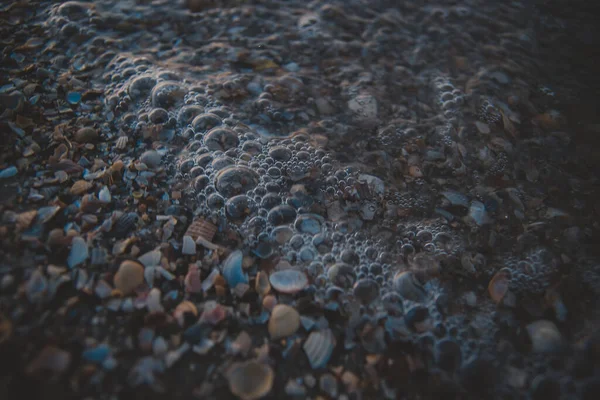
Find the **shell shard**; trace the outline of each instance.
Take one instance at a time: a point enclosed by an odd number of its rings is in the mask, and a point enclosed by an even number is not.
[[[330,329],[327,329],[319,331],[315,331],[310,334],[303,346],[305,352],[313,369],[322,368],[326,366],[331,356],[336,344],[334,336]]]
[[[222,266],[222,274],[230,288],[234,288],[240,283],[248,283],[248,276],[243,272],[242,265],[243,255],[240,250],[236,250],[227,257]]]
[[[202,218],[194,221],[187,229],[185,236],[190,236],[195,242],[200,237],[210,242],[214,237],[217,230],[216,226],[210,222]]]

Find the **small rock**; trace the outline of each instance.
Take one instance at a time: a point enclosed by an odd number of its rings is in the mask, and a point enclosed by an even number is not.
[[[85,128],[81,128],[75,133],[74,138],[74,140],[79,143],[87,143],[94,142],[99,139],[97,138],[99,137],[97,132],[96,129],[89,127],[83,127]]]
[[[289,336],[295,333],[298,329],[300,325],[300,315],[294,308],[283,304],[279,304],[274,307],[268,325],[268,329],[269,333],[273,339],[277,339]]]
[[[132,293],[136,288],[144,282],[144,267],[139,263],[131,260],[127,260],[122,262],[117,272],[114,277],[114,281],[115,287],[125,295]]]
[[[162,158],[161,154],[154,150],[150,150],[145,152],[140,156],[140,161],[145,164],[149,167],[151,168],[155,168],[159,166]]]

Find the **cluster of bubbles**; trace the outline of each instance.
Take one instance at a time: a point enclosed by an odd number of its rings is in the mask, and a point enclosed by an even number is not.
[[[504,265],[510,272],[511,281],[510,286],[515,293],[519,293],[542,294],[550,285],[552,279],[557,272],[558,266],[558,260],[548,248],[540,247],[529,251],[521,257],[510,256],[503,258]]]
[[[437,101],[438,105],[443,112],[443,115],[450,120],[460,115],[460,110],[465,102],[464,93],[453,85],[450,80],[444,77],[437,77],[432,80],[433,87],[437,96]]]

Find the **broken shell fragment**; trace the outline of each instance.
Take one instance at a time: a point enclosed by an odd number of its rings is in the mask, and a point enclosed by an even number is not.
[[[210,242],[213,238],[217,230],[216,226],[210,222],[202,218],[201,218],[194,221],[187,229],[185,235],[191,237],[195,241],[200,237]]]

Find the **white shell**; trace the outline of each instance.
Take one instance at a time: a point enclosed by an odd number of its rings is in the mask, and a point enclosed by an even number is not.
[[[187,235],[183,237],[182,254],[187,255],[195,255],[196,253],[196,244],[191,236]]]

